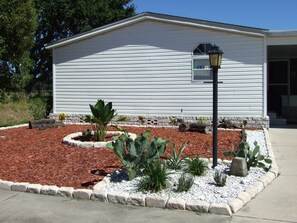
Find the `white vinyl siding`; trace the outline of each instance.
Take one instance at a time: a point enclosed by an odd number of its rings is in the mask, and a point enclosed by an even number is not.
[[[198,44],[207,42],[216,44],[224,51],[222,67],[219,71],[219,81],[224,81],[219,86],[219,116],[263,116],[263,80],[264,46],[262,37],[255,37],[231,33],[149,21],[145,21],[88,39],[54,49],[55,62],[54,69],[55,90],[54,107],[54,113],[84,114],[90,112],[89,104],[95,104],[98,98],[113,102],[114,107],[119,114],[132,115],[150,115],[169,116],[179,115],[182,108],[185,116],[212,116],[212,84],[192,81],[192,51]]]

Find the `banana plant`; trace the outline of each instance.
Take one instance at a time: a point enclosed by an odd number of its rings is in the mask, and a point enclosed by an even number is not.
[[[97,141],[104,141],[106,135],[107,129],[108,124],[117,116],[116,110],[112,108],[112,102],[105,104],[104,100],[100,99],[95,105],[89,105],[92,113],[92,115],[86,115],[84,121],[88,122],[95,125],[94,136],[94,140]],[[127,119],[128,118],[122,116],[116,120],[116,122],[121,121],[126,121]]]

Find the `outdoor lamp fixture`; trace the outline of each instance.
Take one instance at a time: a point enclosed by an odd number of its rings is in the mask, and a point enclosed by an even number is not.
[[[213,77],[213,166],[211,167],[215,168],[217,166],[218,148],[217,143],[218,145],[218,130],[217,132],[218,126],[218,69],[219,69],[221,65],[222,57],[223,52],[220,50],[218,46],[214,45],[213,45],[211,49],[207,52],[209,56],[209,61],[211,69],[212,67]]]

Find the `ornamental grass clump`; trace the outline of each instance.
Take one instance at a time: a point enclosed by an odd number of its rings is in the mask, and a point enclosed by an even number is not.
[[[187,166],[186,170],[189,174],[190,173],[195,176],[201,176],[205,174],[208,168],[208,166],[206,162],[200,159],[198,158],[200,157],[198,157],[191,159],[187,159],[186,162]]]
[[[214,179],[216,186],[222,187],[226,185],[227,177],[227,175],[222,172],[218,170],[216,170],[214,174]]]
[[[192,186],[194,182],[194,178],[192,174],[188,173],[183,173],[179,179],[178,182],[177,188],[177,192],[182,192],[186,191],[185,192],[189,191],[189,190]]]
[[[159,159],[153,162],[149,163],[144,169],[144,176],[140,181],[138,188],[141,192],[142,191],[158,192],[168,187],[169,183],[169,175],[170,173],[167,167],[165,162],[163,162]]]

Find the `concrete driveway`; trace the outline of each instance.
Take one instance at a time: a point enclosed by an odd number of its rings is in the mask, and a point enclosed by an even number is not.
[[[278,222],[297,222],[297,164],[296,160],[297,156],[297,128],[288,129],[272,128],[269,132],[272,145],[279,166],[280,176],[276,179],[254,199],[232,217],[206,214],[200,214],[188,211],[168,210],[149,208],[143,208],[132,206],[127,206],[83,200],[78,200],[66,198],[32,194],[19,192],[0,190],[0,222],[28,222],[32,223],[55,222],[63,222],[67,223],[80,222],[103,222],[107,223],[112,222],[130,223],[139,222],[161,222],[166,223],[189,222],[215,222],[248,223],[255,222],[259,223]]]

